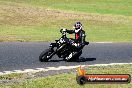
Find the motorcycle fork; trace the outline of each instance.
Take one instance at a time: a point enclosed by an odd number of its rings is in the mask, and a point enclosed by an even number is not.
[[[66,45],[67,44],[63,44],[60,48],[56,49],[55,52],[54,49],[54,47],[51,47],[51,51],[52,49],[54,51],[52,54],[50,54],[49,58],[50,58],[54,55]]]

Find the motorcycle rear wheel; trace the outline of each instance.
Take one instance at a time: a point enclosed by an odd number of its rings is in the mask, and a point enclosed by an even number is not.
[[[71,57],[71,58],[67,60],[65,56],[64,59],[64,60],[68,62],[78,61],[80,56],[81,56],[82,52],[82,49],[81,51],[76,54],[76,55]]]

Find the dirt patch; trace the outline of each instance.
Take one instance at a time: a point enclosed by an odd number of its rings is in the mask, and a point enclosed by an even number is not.
[[[82,13],[68,12],[57,10],[51,10],[43,8],[37,8],[24,6],[8,4],[2,4],[4,5],[0,5],[0,25],[6,24],[9,25],[24,26],[47,25],[51,23],[52,22],[56,22],[64,20],[76,20],[74,19],[83,20],[99,22],[104,22],[102,23],[108,22],[113,24],[117,24],[121,23],[123,24],[132,23],[132,17],[125,16],[109,15],[92,14],[86,13]]]
[[[50,70],[52,71],[43,72],[43,71],[35,73],[25,73],[19,78],[10,78],[4,79],[0,79],[0,84],[8,84],[17,83],[21,82],[25,80],[30,80],[38,78],[45,77],[52,76],[65,73],[69,73],[74,72],[75,74],[75,69],[70,69],[72,70],[64,70],[54,71]]]

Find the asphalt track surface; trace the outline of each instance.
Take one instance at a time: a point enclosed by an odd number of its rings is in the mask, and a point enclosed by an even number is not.
[[[87,46],[84,47],[82,57],[85,57],[85,59],[80,62],[68,62],[62,61],[62,58],[58,58],[57,56],[54,56],[50,61],[45,63],[46,62],[40,62],[38,58],[40,53],[44,50],[48,48],[50,43],[42,42],[1,42],[0,45],[0,72],[6,71],[21,70],[28,69],[45,68],[52,67],[67,66],[85,65],[100,64],[118,63],[131,63],[132,61],[132,43],[91,43]]]

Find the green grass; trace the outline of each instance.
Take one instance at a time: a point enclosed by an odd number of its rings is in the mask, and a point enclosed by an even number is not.
[[[9,26],[3,27],[2,25],[0,33],[1,34],[0,37],[0,41],[18,41],[22,42],[26,41],[24,42],[35,41],[54,41],[55,39],[59,39],[59,38],[61,35],[59,31],[59,29],[57,29],[51,28],[51,29],[47,27],[48,28],[42,27],[24,27],[20,26],[20,27],[13,26]],[[106,41],[123,42],[132,42],[132,32],[130,28],[129,27],[126,31],[126,27],[110,27],[114,29],[115,30],[111,30],[110,28],[98,26],[98,27],[97,27],[92,26],[88,27],[92,29],[86,29],[86,36],[87,34],[86,40],[92,42],[98,41],[97,42],[102,41]],[[68,37],[70,36],[69,34]]]
[[[132,1],[130,0],[125,1],[127,0],[4,0],[4,1],[20,3],[36,6],[46,7],[47,8],[57,9],[64,10],[77,11],[81,12],[96,13],[111,14],[115,14],[128,15],[132,15]]]
[[[86,84],[83,86],[78,85],[76,82],[76,73],[70,72],[71,73],[66,73],[53,76],[52,76],[41,78],[34,79],[21,82],[20,83],[6,84],[2,85],[1,83],[1,87],[6,88],[4,87],[11,88],[83,88],[81,87],[86,88],[131,88],[132,84],[132,82],[129,84]],[[132,73],[131,69],[132,65],[130,64],[126,65],[122,65],[106,66],[89,66],[88,68],[84,68],[86,69],[88,74],[128,74],[132,75]]]
[[[0,41],[49,41],[53,41],[61,36],[59,30],[64,27],[65,28],[72,29],[73,24],[77,21],[81,21],[83,23],[87,36],[86,40],[92,42],[104,41],[123,42],[132,42],[132,30],[131,32],[132,26],[132,1],[130,0],[82,0],[69,0],[39,0],[0,0]]]
[[[52,29],[52,32],[49,28],[39,27],[28,27],[18,26],[20,27],[12,26],[8,26],[4,27],[6,26],[3,27],[2,25],[1,30],[0,41],[11,41],[9,42],[16,41],[25,42],[29,41],[27,42],[32,41],[51,41],[55,39],[58,39],[59,37],[59,33],[58,35],[59,30]],[[6,29],[8,30],[5,30]]]
[[[0,80],[8,79],[12,80],[11,79],[23,78],[24,76],[24,74],[20,73],[14,73],[6,75],[1,75],[0,78]]]

